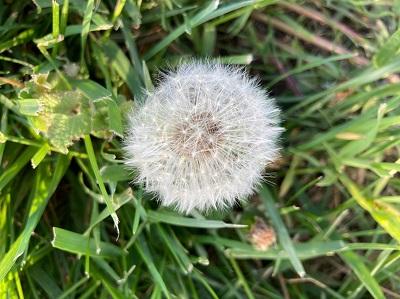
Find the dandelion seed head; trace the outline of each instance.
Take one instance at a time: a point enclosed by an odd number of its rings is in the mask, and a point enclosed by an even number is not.
[[[126,164],[137,171],[136,181],[144,184],[146,190],[157,194],[162,205],[173,206],[181,212],[188,213],[194,209],[201,211],[230,207],[240,199],[251,195],[262,180],[265,167],[277,157],[278,151],[277,141],[282,130],[279,126],[279,111],[272,99],[241,69],[212,62],[191,62],[179,66],[176,71],[165,74],[154,92],[148,94],[145,103],[137,107],[131,114],[125,142]]]

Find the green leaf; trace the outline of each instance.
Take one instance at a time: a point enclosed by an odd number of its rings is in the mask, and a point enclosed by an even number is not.
[[[41,109],[40,101],[37,99],[22,99],[18,101],[17,102],[19,114],[20,113],[24,115],[37,116]]]
[[[23,44],[33,39],[36,33],[34,29],[30,28],[22,32],[16,36],[15,36],[10,40],[0,43],[0,53],[4,51],[5,50],[9,49],[18,45]]]
[[[143,74],[143,78],[146,89],[150,92],[153,92],[154,90],[154,86],[152,81],[150,75],[147,65],[145,61],[142,62],[143,68],[142,72]]]
[[[108,110],[108,115],[109,129],[118,136],[121,137],[123,136],[123,131],[122,118],[120,109],[117,104],[113,99],[110,98],[106,101]]]
[[[57,85],[55,87],[47,82],[47,75],[36,75],[32,80],[27,83],[25,88],[20,92],[18,101],[21,113],[26,114],[31,125],[38,133],[42,133],[48,140],[54,149],[62,153],[67,153],[70,146],[76,141],[88,134],[92,134],[101,138],[110,138],[114,132],[121,136],[123,132],[122,123],[122,118],[119,107],[115,101],[111,98],[112,94],[106,89],[94,82],[89,80],[78,80],[72,81],[72,86],[78,88],[75,90],[65,90]],[[121,106],[125,103],[121,101]]]
[[[27,147],[13,163],[0,175],[0,192],[19,172],[25,166],[35,153],[37,149],[34,147]]]
[[[139,237],[138,241],[136,241],[134,245],[139,254],[148,268],[156,284],[160,287],[164,294],[167,298],[171,298],[169,294],[170,294],[160,274],[155,265],[152,257],[148,247],[143,238]]]
[[[249,65],[253,60],[253,55],[251,54],[243,54],[239,55],[236,55],[219,57],[218,60],[219,61],[224,64],[230,64],[245,65]]]
[[[82,91],[85,96],[92,101],[95,102],[112,97],[112,93],[108,90],[99,84],[91,80],[74,80],[71,82],[72,86],[76,87],[81,91]]]
[[[82,25],[71,25],[67,26],[64,36],[65,37],[81,34],[81,33],[83,29]],[[110,23],[107,23],[99,25],[93,24],[91,24],[89,31],[91,32],[96,31],[100,31],[107,30],[112,28],[112,24]]]
[[[341,175],[340,178],[344,185],[348,191],[361,207],[368,211],[378,224],[384,228],[386,232],[399,242],[400,242],[400,211],[395,207],[387,203],[380,200],[373,200],[366,198],[356,184],[352,182],[349,178],[344,175]]]
[[[120,164],[115,164],[113,165],[107,165],[101,168],[100,172],[105,182],[114,182],[127,181],[131,180],[132,175],[131,174],[131,173],[127,168]]]
[[[30,275],[31,273],[33,279],[45,292],[49,297],[50,298],[57,298],[61,295],[62,291],[52,277],[44,270],[40,267],[36,265],[31,269],[30,270]]]
[[[386,299],[377,281],[374,279],[369,270],[366,266],[362,261],[360,257],[352,251],[341,252],[340,255],[341,257],[351,268],[370,293],[375,299]]]
[[[147,213],[148,219],[149,221],[158,223],[159,222],[167,223],[172,225],[181,226],[201,228],[209,228],[209,229],[213,228],[217,229],[218,228],[241,228],[246,227],[246,225],[234,224],[227,223],[220,221],[212,220],[198,219],[180,216],[179,215],[164,211],[155,211],[149,210]]]
[[[144,56],[144,60],[148,60],[170,44],[181,35],[204,22],[205,19],[217,8],[219,4],[219,0],[212,0],[201,10],[196,14],[188,19],[188,21],[178,27],[174,30],[162,40],[159,42],[148,51],[146,53]]]
[[[399,250],[400,246],[396,245],[379,243],[346,243],[340,240],[330,241],[331,240],[321,241],[312,240],[304,243],[294,244],[294,248],[297,256],[302,260],[306,260],[316,258],[323,256],[331,256],[335,254],[351,250]],[[276,260],[289,259],[290,257],[288,252],[283,248],[270,248],[264,251],[256,250],[251,246],[234,240],[205,236],[197,239],[203,243],[209,243],[221,246],[227,246],[226,253],[230,256],[241,259],[251,259]]]
[[[94,0],[88,0],[87,2],[85,11],[82,24],[81,39],[81,65],[83,66],[85,65],[84,58],[84,53],[86,45],[87,37],[90,29],[90,25],[92,17],[94,6]]]
[[[376,67],[380,67],[397,58],[397,57],[400,52],[400,28],[390,36],[390,37],[380,48],[378,52],[374,55],[373,60],[373,62]]]
[[[379,108],[377,113],[377,117],[373,120],[368,121],[368,125],[364,129],[368,129],[363,138],[348,143],[342,147],[339,153],[340,157],[353,157],[361,153],[365,150],[369,148],[375,139],[378,132],[381,121],[385,111],[386,104],[381,104]]]
[[[84,139],[85,145],[86,150],[89,158],[90,163],[98,185],[102,194],[103,198],[106,203],[108,211],[112,218],[114,223],[114,225],[119,235],[119,230],[118,226],[119,220],[117,215],[112,201],[106,190],[102,177],[99,170],[91,139],[89,135],[85,135]]]
[[[299,276],[302,277],[306,274],[303,266],[300,260],[295,251],[294,246],[284,223],[280,216],[278,209],[276,207],[271,194],[267,187],[263,185],[260,191],[260,195],[263,200],[268,213],[267,216],[269,216],[275,229],[277,232],[278,238],[281,245],[287,253],[289,257],[289,259]]]
[[[59,36],[60,32],[60,13],[59,4],[57,1],[53,0],[52,3],[52,34],[54,38],[57,38]]]
[[[212,56],[215,50],[216,40],[217,35],[216,30],[216,26],[215,26],[211,24],[205,24],[204,27],[200,47],[201,54],[204,56]]]
[[[193,265],[185,251],[185,250],[173,233],[172,229],[168,228],[168,234],[161,225],[157,224],[156,227],[157,231],[161,238],[164,242],[172,255],[179,265],[183,273],[187,274],[193,271]]]
[[[86,276],[82,278],[67,289],[61,294],[59,295],[57,299],[60,299],[69,298],[69,296],[81,286],[89,280],[89,277]]]
[[[94,239],[90,238],[86,236],[57,227],[53,227],[53,233],[54,237],[52,241],[52,246],[58,249],[69,252],[77,254],[87,255],[95,257],[99,257],[112,258],[124,255],[125,253],[122,249],[116,246],[109,243],[100,242],[100,244],[96,244]]]
[[[142,88],[143,86],[140,79],[141,67],[140,65],[133,66],[122,50],[118,46],[117,44],[112,41],[108,41],[100,46],[102,50],[108,59],[108,61],[111,66],[117,73],[127,85],[134,96],[136,101],[142,99],[143,93]]]
[[[67,168],[68,168],[70,160],[65,156],[59,155],[57,159],[54,171],[50,174],[47,168],[40,166],[37,174],[35,178],[35,186],[33,199],[29,209],[28,218],[25,226],[21,233],[0,262],[0,281],[2,281],[21,255],[24,253],[28,246],[30,238],[46,207],[49,199],[55,191]]]
[[[113,197],[113,204],[115,211],[133,199],[134,199],[131,188],[129,188],[120,194],[115,194]],[[98,224],[105,219],[111,215],[109,209],[105,208],[91,223],[88,229],[86,230],[85,235],[86,235]]]
[[[46,143],[41,147],[39,149],[32,158],[31,161],[32,166],[34,169],[40,164],[47,154],[48,153],[50,152],[50,146]]]

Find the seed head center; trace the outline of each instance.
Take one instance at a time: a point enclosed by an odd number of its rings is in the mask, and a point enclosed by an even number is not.
[[[209,112],[198,112],[192,114],[180,122],[175,128],[172,139],[173,141],[172,147],[175,152],[188,158],[194,158],[198,156],[208,156],[217,151],[218,145],[222,138],[222,130],[221,123],[213,117],[213,115]]]

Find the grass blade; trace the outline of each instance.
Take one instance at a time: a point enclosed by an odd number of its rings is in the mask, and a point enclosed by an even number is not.
[[[87,2],[85,11],[82,24],[81,39],[81,67],[85,69],[86,69],[86,65],[84,57],[84,54],[86,46],[87,37],[90,30],[90,25],[92,17],[94,6],[94,0],[88,0]]]
[[[370,273],[368,269],[362,261],[358,255],[351,251],[347,251],[340,254],[341,258],[351,267],[354,272],[370,293],[375,299],[384,299],[385,297],[382,291],[377,282]]]
[[[119,220],[117,215],[116,214],[115,209],[110,197],[109,196],[106,189],[101,175],[98,166],[91,139],[89,135],[85,135],[84,140],[86,149],[91,166],[94,174],[103,197],[106,203],[109,213],[113,219],[114,225],[116,229],[118,234],[119,234],[119,230],[118,226]]]
[[[400,29],[398,29],[398,30],[394,32],[386,42],[382,45],[381,46],[378,52],[374,55],[373,60],[374,64],[376,67],[380,67],[386,64],[397,57],[399,53],[400,47]]]
[[[48,175],[48,171],[45,167],[39,168],[39,172],[36,176],[36,180],[35,193],[29,212],[28,218],[25,226],[22,232],[13,244],[0,262],[0,281],[2,281],[16,262],[19,256],[23,254],[28,246],[31,235],[40,219],[43,213],[49,199],[54,192],[69,165],[70,159],[66,156],[59,155],[57,159],[54,172],[50,178]]]
[[[0,175],[0,191],[15,177],[28,162],[30,160],[37,150],[35,147],[28,147],[18,158],[18,159],[14,161],[10,167]]]
[[[150,49],[144,56],[144,60],[148,60],[154,56],[159,52],[170,44],[181,35],[194,27],[199,25],[217,8],[219,4],[219,0],[212,0],[209,4],[192,17],[184,24],[181,25],[174,30],[166,37]]]
[[[154,280],[161,289],[164,294],[167,298],[171,298],[169,294],[169,292],[164,282],[153,261],[153,259],[147,246],[147,245],[141,237],[140,236],[138,240],[134,245],[140,256],[141,256],[149,270],[154,279]]]
[[[261,190],[260,189],[260,194],[268,213],[269,218],[270,217],[274,227],[276,229],[280,244],[287,253],[290,261],[296,271],[301,278],[306,274],[303,266],[299,258],[296,253],[295,249],[285,225],[279,214],[278,210],[275,206],[275,204],[272,199],[272,195],[264,184]]]
[[[361,207],[368,211],[373,218],[395,239],[400,243],[400,211],[395,207],[385,202],[378,200],[373,200],[366,198],[358,187],[349,178],[344,175],[341,175],[340,178],[343,183],[346,187],[348,191]]]
[[[52,241],[52,247],[65,251],[77,254],[87,255],[95,257],[100,257],[111,258],[120,256],[124,254],[123,250],[116,246],[108,243],[102,242],[97,247],[95,240],[83,235],[60,228],[54,227],[53,232],[54,237]]]
[[[200,228],[214,229],[223,228],[241,228],[246,227],[246,225],[234,224],[226,223],[222,221],[210,220],[198,219],[180,216],[179,215],[164,211],[153,211],[149,210],[147,213],[148,220],[156,223],[160,222],[167,223],[172,225],[181,226]]]

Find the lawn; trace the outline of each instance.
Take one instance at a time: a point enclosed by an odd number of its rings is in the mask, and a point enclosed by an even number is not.
[[[0,0],[0,298],[281,298],[286,299],[305,298],[400,298],[400,28],[400,1],[336,0],[281,1],[273,0],[158,0],[87,0]],[[160,83],[160,74],[192,59],[216,59],[222,64],[243,67],[274,98],[281,111],[280,157],[265,169],[265,180],[251,197],[242,199],[234,207],[203,212],[195,209],[186,214],[161,205],[156,195],[146,192],[145,185],[132,182],[136,174],[124,165],[124,138],[128,133],[127,117]]]

